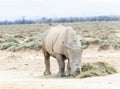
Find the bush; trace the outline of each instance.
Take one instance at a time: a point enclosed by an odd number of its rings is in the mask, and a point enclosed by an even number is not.
[[[13,37],[18,38],[25,38],[21,35],[16,35]]]
[[[22,43],[17,46],[19,47],[16,47],[16,51],[23,49],[31,49],[40,50],[41,48],[41,40],[36,38],[37,39],[33,38],[30,38],[28,39]]]
[[[6,49],[9,51],[12,51],[13,52],[17,50],[18,46],[18,44],[14,45],[13,45]]]
[[[1,36],[0,34],[0,38],[3,38],[2,34]]]
[[[8,42],[18,43],[18,41],[14,38],[9,38],[7,39],[3,42],[7,42],[10,43]]]
[[[6,42],[4,43],[0,46],[0,50],[5,50],[13,46],[15,46],[16,48],[17,44],[18,43],[10,42]]]
[[[19,46],[20,49],[25,48],[27,48],[39,50],[41,47],[41,41],[35,40],[36,41],[26,42],[24,43]]]
[[[3,43],[4,41],[4,39],[0,39],[0,43]]]
[[[100,40],[99,43],[99,50],[104,49],[108,49],[110,46],[110,41],[108,40]]]
[[[120,40],[118,39],[114,40],[113,40],[111,44],[112,47],[116,49],[120,49]]]

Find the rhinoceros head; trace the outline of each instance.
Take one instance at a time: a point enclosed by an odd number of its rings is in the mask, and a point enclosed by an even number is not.
[[[81,61],[81,57],[83,50],[84,49],[88,47],[86,46],[81,46],[81,43],[79,39],[77,38],[76,33],[70,32],[68,29],[66,36],[66,40],[64,44],[63,42],[64,46],[65,50],[66,50],[69,62],[70,71],[71,73],[69,74],[74,75],[82,73],[81,72],[81,65],[82,67]]]
[[[71,73],[69,74],[73,75],[80,74],[82,72],[81,69],[82,64],[81,63],[81,56],[84,48],[87,48],[85,46],[83,47],[84,46],[78,47],[74,47],[67,44],[64,44],[64,47],[67,49],[65,49],[67,52],[69,61],[70,71]]]

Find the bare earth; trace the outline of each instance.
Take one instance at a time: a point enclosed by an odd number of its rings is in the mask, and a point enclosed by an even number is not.
[[[56,60],[53,58],[51,58],[51,68],[52,76],[47,77],[43,76],[44,66],[44,64],[43,55],[41,51],[28,51],[30,50],[25,51],[13,52],[0,51],[0,89],[120,89],[119,87],[120,85],[120,51],[111,50],[103,51],[97,51],[97,47],[93,46],[90,46],[88,50],[87,48],[83,53],[82,63],[89,62],[103,61],[106,62],[114,66],[118,71],[118,73],[113,75],[98,77],[94,77],[81,79],[77,78],[59,78],[55,77],[55,73],[56,74],[58,70],[58,66]]]

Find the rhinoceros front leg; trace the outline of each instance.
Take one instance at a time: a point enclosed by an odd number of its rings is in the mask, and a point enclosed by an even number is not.
[[[59,70],[57,76],[61,77],[65,76],[64,72],[65,68],[65,63],[62,55],[58,54],[56,54],[56,58],[59,66]]]
[[[47,76],[45,75],[50,75],[51,74],[50,69],[50,54],[44,50],[43,49],[44,55],[45,62],[44,60],[45,64],[45,68],[44,75]]]
[[[69,61],[68,59],[67,67],[66,76],[71,76],[72,74],[71,75],[71,70]]]

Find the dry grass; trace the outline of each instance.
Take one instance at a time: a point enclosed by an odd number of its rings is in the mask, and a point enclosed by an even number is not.
[[[109,64],[108,63],[100,62],[97,62],[93,63],[87,63],[82,66],[82,69],[83,73],[81,77],[82,78],[90,77],[97,76],[103,76],[116,73],[117,72],[115,68]]]

